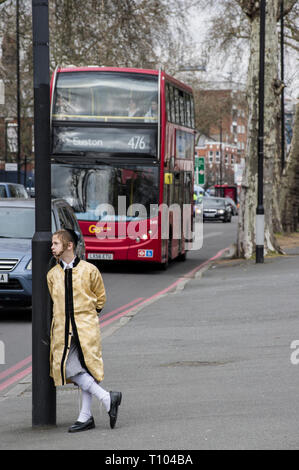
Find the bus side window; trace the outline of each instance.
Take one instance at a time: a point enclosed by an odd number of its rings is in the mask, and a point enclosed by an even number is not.
[[[165,93],[166,111],[166,119],[167,121],[171,121],[170,112],[170,101],[169,84],[166,84],[165,89]]]
[[[175,122],[175,105],[174,94],[174,90],[173,86],[170,85],[169,87],[170,103],[170,118],[171,122]]]
[[[185,101],[186,119],[186,125],[189,127],[191,127],[191,117],[190,100],[190,96],[191,95],[185,94]]]
[[[180,124],[185,125],[185,109],[184,94],[180,89],[179,91],[179,96],[180,114]]]
[[[180,120],[179,103],[179,91],[176,87],[174,90],[174,94],[175,110],[175,122],[176,124],[180,124]]]
[[[195,127],[195,123],[194,110],[194,100],[192,95],[191,97],[191,124],[193,128]]]
[[[188,172],[185,172],[184,175],[184,203],[186,204],[190,204],[192,203],[191,196],[192,190],[191,192],[192,186],[192,173]]]

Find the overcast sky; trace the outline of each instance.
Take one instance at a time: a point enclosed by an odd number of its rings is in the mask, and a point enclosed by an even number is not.
[[[230,75],[233,81],[240,82],[245,85],[246,81],[248,58],[248,54],[244,53],[242,64],[236,64],[235,59],[232,55],[224,65],[218,58],[213,60],[211,56],[206,72],[198,72],[200,79],[205,80],[220,81],[229,80]],[[294,51],[290,53],[285,52],[285,82],[286,84],[285,95],[290,97],[294,100],[299,99],[299,79],[298,54]],[[191,12],[189,20],[193,37],[201,48],[204,43],[208,31],[211,12],[198,12],[198,9]],[[236,72],[236,65],[240,65],[240,74]]]

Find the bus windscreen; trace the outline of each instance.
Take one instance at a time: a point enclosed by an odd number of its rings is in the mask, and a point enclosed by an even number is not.
[[[138,122],[157,123],[158,117],[158,77],[153,75],[112,72],[89,71],[87,72],[81,71],[79,72],[62,72],[58,74],[55,90],[52,119],[58,121],[64,120],[69,121],[121,122]]]
[[[157,205],[159,200],[159,170],[158,166],[116,164],[112,165],[96,165],[92,167],[76,165],[52,164],[52,196],[56,198],[64,198],[73,208],[78,220],[95,221],[122,221],[139,220],[148,218],[151,210],[151,205]]]

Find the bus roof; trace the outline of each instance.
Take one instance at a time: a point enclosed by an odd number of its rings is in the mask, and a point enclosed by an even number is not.
[[[57,73],[94,71],[109,72],[139,73],[142,74],[154,75],[159,76],[159,70],[149,69],[127,68],[115,67],[99,66],[93,65],[89,66],[77,67],[72,65],[65,67],[57,67]],[[189,86],[169,75],[161,69],[162,78],[164,76],[166,80],[191,93],[192,93],[192,88]]]

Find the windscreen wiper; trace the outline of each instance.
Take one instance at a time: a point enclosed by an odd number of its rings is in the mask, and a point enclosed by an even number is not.
[[[96,163],[99,164],[104,165],[111,166],[111,163],[109,161],[105,160],[98,160],[97,158]]]
[[[53,152],[52,157],[57,157],[74,156],[86,156],[86,152],[82,151],[75,151],[73,152],[68,152],[58,153],[54,153]]]

